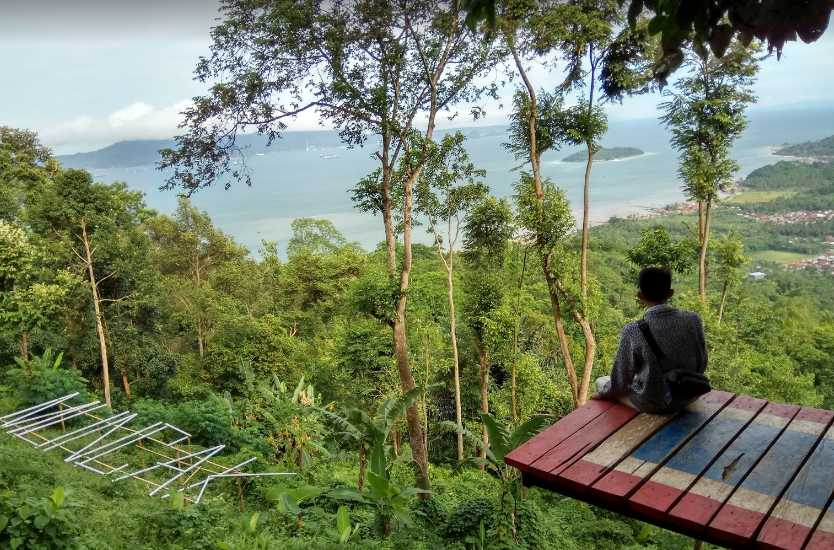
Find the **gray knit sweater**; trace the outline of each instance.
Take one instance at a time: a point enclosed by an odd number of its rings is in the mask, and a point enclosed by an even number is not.
[[[646,412],[669,412],[680,410],[688,403],[674,403],[658,361],[641,332],[636,321],[625,326],[621,334],[620,346],[614,363],[610,383],[599,393],[602,399],[615,399],[627,397],[637,409]],[[659,346],[666,356],[667,370],[672,366],[702,373],[707,369],[707,353],[702,322],[697,313],[678,310],[667,304],[661,304],[647,309],[644,318]]]

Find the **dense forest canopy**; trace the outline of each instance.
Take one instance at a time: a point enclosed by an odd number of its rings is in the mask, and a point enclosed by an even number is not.
[[[834,166],[829,159],[781,161],[742,177],[731,146],[746,126],[746,109],[754,101],[759,45],[748,34],[780,47],[793,31],[811,41],[826,27],[816,20],[831,4],[813,2],[807,18],[791,18],[780,32],[719,1],[703,20],[683,10],[684,3],[595,1],[555,2],[259,2],[224,0],[209,54],[197,64],[196,77],[210,86],[185,112],[180,135],[161,153],[169,190],[182,193],[173,213],[149,210],[142,195],[119,182],[99,182],[86,170],[62,164],[33,132],[0,126],[0,413],[76,391],[138,414],[137,423],[170,422],[190,432],[194,446],[227,445],[230,460],[255,455],[262,469],[294,475],[223,484],[199,506],[149,498],[139,484],[113,484],[5,437],[0,442],[0,544],[23,548],[678,548],[692,546],[686,538],[557,495],[522,487],[517,472],[502,462],[509,450],[592,397],[594,378],[609,373],[623,326],[643,313],[635,298],[635,275],[643,266],[664,266],[675,272],[675,306],[698,311],[705,323],[713,386],[781,402],[834,408]],[[281,139],[296,115],[311,109],[336,129],[343,145],[365,148],[377,165],[349,191],[359,210],[378,219],[386,240],[365,251],[325,219],[295,218],[286,250],[265,239],[258,251],[246,250],[187,197],[250,181],[241,146]],[[681,47],[680,79],[664,91],[662,120],[680,157],[679,184],[690,201],[659,212],[589,227],[594,161],[606,159],[607,104],[654,90],[655,62]],[[520,162],[512,197],[494,197],[483,181],[485,172],[469,158],[463,132],[435,132],[439,118],[467,110],[480,117],[479,101],[496,95],[500,81],[514,92],[505,146]],[[562,188],[541,172],[542,154],[570,145],[582,146],[584,197],[577,218]],[[544,89],[529,68],[542,62],[560,85]],[[414,242],[415,226],[427,228],[431,244]]]
[[[790,156],[810,158],[827,158],[834,157],[834,136],[830,136],[820,140],[785,146],[777,149],[773,154],[784,156]]]

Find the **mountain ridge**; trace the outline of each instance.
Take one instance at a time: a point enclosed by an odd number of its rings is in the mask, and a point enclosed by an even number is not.
[[[136,140],[122,140],[93,151],[60,155],[56,157],[65,168],[99,169],[122,168],[157,164],[160,159],[159,150],[176,146],[174,139],[138,139]],[[337,132],[329,130],[299,131],[286,132],[269,146],[266,136],[255,134],[238,135],[237,144],[248,154],[262,154],[279,151],[302,150],[326,150],[344,146]],[[505,133],[505,126],[496,125],[483,127],[464,127],[439,130],[438,135],[458,131],[472,139]]]

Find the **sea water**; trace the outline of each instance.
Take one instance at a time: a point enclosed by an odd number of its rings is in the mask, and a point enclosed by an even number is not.
[[[384,238],[381,217],[356,211],[348,192],[359,180],[377,167],[370,144],[364,148],[343,148],[280,151],[246,157],[253,181],[251,188],[239,183],[227,191],[220,186],[199,191],[192,197],[195,206],[208,212],[217,226],[256,253],[264,240],[277,241],[282,252],[291,234],[290,224],[296,217],[328,218],[346,237],[367,249],[372,248]],[[616,161],[594,162],[591,178],[590,209],[592,223],[602,223],[611,217],[638,213],[684,200],[679,179],[677,153],[670,147],[668,130],[653,119],[610,121],[608,132],[602,141],[603,146],[632,146],[645,151],[644,155]],[[782,144],[814,140],[834,134],[834,107],[809,109],[751,110],[749,127],[734,148],[733,155],[741,167],[739,177],[781,158],[772,155],[773,148]],[[494,195],[511,198],[521,163],[502,146],[507,137],[490,129],[484,137],[470,137],[466,143],[473,163],[487,171],[485,180]],[[124,181],[132,188],[144,192],[149,207],[171,214],[176,206],[176,191],[159,191],[167,175],[150,166],[94,170],[95,179],[103,182]],[[568,148],[561,151],[544,153],[541,172],[565,191],[578,218],[581,207],[585,162],[563,162],[563,158],[580,149]],[[424,230],[417,229],[417,242],[430,242]]]

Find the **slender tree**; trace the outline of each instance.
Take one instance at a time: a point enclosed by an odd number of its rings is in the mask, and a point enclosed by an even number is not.
[[[741,268],[748,260],[744,253],[744,243],[735,232],[731,232],[716,240],[714,250],[716,269],[716,275],[721,285],[720,297],[718,313],[718,321],[720,325],[723,319],[728,291],[734,286],[739,284],[742,277]]]
[[[455,296],[455,251],[458,244],[461,226],[465,224],[470,209],[488,193],[488,188],[478,180],[487,174],[484,170],[477,169],[470,160],[464,145],[465,137],[461,132],[445,135],[434,149],[417,185],[417,209],[427,218],[429,231],[433,236],[436,250],[445,270],[449,311],[449,331],[452,353],[453,382],[455,402],[455,419],[458,427],[457,438],[458,461],[464,461],[464,447],[457,330],[457,318]]]
[[[101,378],[105,400],[110,406],[110,361],[106,320],[106,310],[112,304],[133,298],[133,275],[123,261],[141,238],[138,230],[144,213],[140,193],[128,191],[123,184],[106,185],[94,183],[90,174],[81,170],[64,170],[34,193],[27,214],[35,232],[44,237],[52,239],[58,248],[71,251],[77,259],[89,290],[90,303],[85,306],[92,306],[97,345],[101,364]]]
[[[712,211],[722,192],[733,186],[734,175],[739,169],[738,163],[731,158],[731,147],[746,127],[745,109],[756,100],[751,88],[758,69],[755,46],[747,47],[740,43],[734,43],[720,59],[704,48],[688,53],[685,63],[687,74],[677,82],[673,90],[668,88],[663,94],[669,99],[660,105],[663,112],[661,119],[672,131],[672,143],[680,155],[680,175],[686,195],[698,204],[699,282],[699,295],[703,304],[707,305],[708,257]]]
[[[467,321],[476,338],[480,379],[481,412],[485,414],[489,414],[489,348],[487,338],[487,326],[491,317],[501,304],[505,287],[502,272],[509,249],[509,241],[514,232],[512,212],[508,202],[491,197],[487,197],[472,208],[464,226],[464,258],[467,264],[467,278],[466,315]],[[488,445],[489,435],[485,427],[483,435],[484,441]],[[486,446],[481,446],[481,458],[486,457]]]
[[[214,227],[208,215],[193,206],[188,198],[181,197],[173,217],[160,216],[150,221],[148,225],[155,248],[155,259],[162,274],[167,277],[167,286],[176,305],[175,310],[181,311],[194,327],[194,338],[200,359],[204,358],[212,324],[209,305],[212,301],[209,285],[209,277],[219,264],[237,259],[242,259],[247,253],[246,249],[234,243],[232,239]],[[183,279],[189,280],[190,285],[183,285]]]
[[[476,39],[464,24],[465,14],[458,2],[353,0],[345,3],[307,2],[288,6],[283,3],[264,6],[244,0],[225,0],[220,6],[225,20],[212,31],[212,55],[198,63],[197,76],[199,80],[215,82],[209,95],[200,98],[185,112],[184,133],[177,138],[177,148],[163,152],[162,166],[173,170],[168,187],[182,187],[189,192],[211,185],[229,174],[233,180],[251,182],[239,153],[238,136],[251,127],[270,140],[279,137],[289,121],[305,110],[313,110],[337,128],[346,145],[361,145],[374,135],[379,168],[360,195],[360,205],[382,213],[386,239],[386,263],[390,280],[399,287],[391,323],[395,359],[403,393],[416,386],[409,360],[406,313],[412,265],[414,186],[424,166],[439,115],[462,101],[473,100],[489,86],[475,86],[476,78],[496,63],[491,43]],[[421,422],[416,404],[410,405],[406,417],[419,486],[429,488],[428,465]],[[402,236],[401,257],[397,245],[397,234]]]

